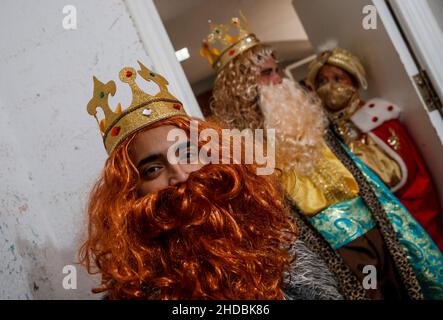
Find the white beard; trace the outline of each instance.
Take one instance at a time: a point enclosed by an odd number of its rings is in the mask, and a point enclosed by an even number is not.
[[[301,174],[308,174],[315,164],[324,143],[324,136],[328,121],[321,104],[320,100],[314,93],[310,93],[306,91],[294,81],[285,78],[281,84],[265,86],[260,86],[260,104],[265,120],[265,129],[275,129],[276,136],[277,158],[278,164],[285,170],[294,170]]]

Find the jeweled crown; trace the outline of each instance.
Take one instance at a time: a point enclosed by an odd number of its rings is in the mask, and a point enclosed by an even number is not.
[[[94,85],[93,96],[87,106],[87,112],[97,120],[103,139],[106,150],[110,154],[121,141],[132,133],[157,121],[177,115],[186,115],[182,103],[179,101],[169,92],[167,87],[168,83],[166,79],[160,75],[150,70],[138,61],[140,68],[137,72],[133,67],[126,67],[121,70],[119,74],[120,80],[130,86],[132,93],[132,101],[129,107],[123,110],[119,102],[114,112],[109,105],[109,95],[114,96],[116,92],[116,85],[114,81],[110,81],[106,83],[99,81],[94,75],[93,80]],[[157,84],[160,90],[157,94],[151,95],[141,90],[135,82],[138,73],[145,81],[152,81]],[[99,120],[97,116],[97,108],[101,108],[104,114],[104,118]]]
[[[261,43],[254,34],[248,31],[248,26],[249,26],[247,18],[240,11],[240,18],[236,17],[232,18],[230,25],[219,24],[217,25],[210,21],[210,32],[208,36],[203,39],[200,51],[200,55],[207,58],[212,67],[218,72],[230,61],[243,52]],[[234,32],[230,33],[233,28]]]

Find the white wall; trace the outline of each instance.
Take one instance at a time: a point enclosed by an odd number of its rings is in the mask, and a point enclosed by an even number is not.
[[[66,290],[62,289],[63,266],[75,263],[80,239],[84,239],[84,211],[87,193],[103,166],[106,154],[100,138],[95,120],[86,113],[86,105],[92,95],[92,74],[104,81],[114,79],[119,87],[118,72],[121,67],[128,65],[136,66],[138,58],[150,67],[150,61],[144,51],[132,22],[122,1],[114,0],[72,0],[67,3],[55,0],[7,0],[0,3],[0,236],[0,299],[68,299],[89,298],[93,280],[78,266],[78,290]],[[77,7],[78,30],[64,30],[62,26],[64,4],[71,4]],[[113,102],[121,98],[124,106],[129,103],[128,89],[122,91]]]
[[[384,98],[398,104],[403,110],[402,119],[412,136],[425,159],[437,186],[441,202],[443,207],[443,182],[441,178],[443,174],[443,147],[426,111],[422,105],[401,61],[397,52],[392,43],[380,18],[378,18],[377,30],[364,30],[362,26],[363,15],[362,10],[365,5],[372,4],[372,0],[355,0],[351,1],[345,0],[293,0],[294,6],[313,46],[317,47],[330,38],[338,39],[339,45],[351,51],[361,59],[366,69],[369,89],[361,95],[365,99],[376,96]]]

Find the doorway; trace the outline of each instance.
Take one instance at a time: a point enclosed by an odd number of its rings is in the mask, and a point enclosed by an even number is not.
[[[411,78],[411,70],[401,49],[404,40],[396,36],[399,32],[385,0],[278,0],[226,0],[222,2],[214,0],[153,0],[175,51],[185,53],[180,63],[204,116],[208,117],[212,114],[210,102],[215,75],[207,60],[199,54],[202,39],[209,33],[209,19],[216,23],[227,23],[242,10],[248,18],[251,31],[255,33],[261,41],[272,46],[276,49],[280,63],[286,74],[299,82],[306,72],[308,64],[328,41],[334,41],[340,46],[350,51],[360,58],[367,71],[368,89],[362,93],[361,98],[365,100],[375,97],[380,97],[400,106],[403,111],[400,119],[407,128],[422,155],[434,179],[443,207],[443,181],[437,177],[443,176],[443,148],[442,143],[443,137],[438,134],[439,119],[433,119]],[[365,14],[362,9],[370,5],[377,9],[377,28],[366,30],[362,24]]]
[[[210,102],[215,75],[214,71],[205,58],[200,56],[199,52],[203,38],[210,32],[208,19],[218,24],[228,24],[231,18],[238,16],[241,9],[249,21],[250,30],[256,34],[261,41],[274,47],[278,53],[278,58],[282,68],[301,60],[313,54],[313,49],[296,12],[290,0],[271,1],[267,0],[226,0],[222,2],[214,0],[170,0],[166,1],[153,0],[179,58],[182,59],[181,64],[202,111],[203,115],[207,117],[211,115]],[[181,53],[185,54],[182,58]]]

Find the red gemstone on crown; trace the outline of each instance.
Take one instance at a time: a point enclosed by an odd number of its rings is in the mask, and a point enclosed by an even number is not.
[[[121,129],[120,127],[114,127],[113,129],[112,127],[111,134],[113,136],[117,136],[119,133]]]
[[[133,72],[129,70],[127,71],[126,72],[126,77],[129,78],[133,75]]]
[[[233,49],[229,51],[229,55],[231,55],[231,56],[235,54],[236,51]]]
[[[179,104],[174,104],[173,107],[174,108],[178,110],[181,110],[181,105]]]
[[[372,120],[372,122],[377,122],[378,121],[378,117],[373,117]]]
[[[387,109],[389,110],[387,111],[393,111],[394,107],[391,105],[390,106],[389,105]]]

